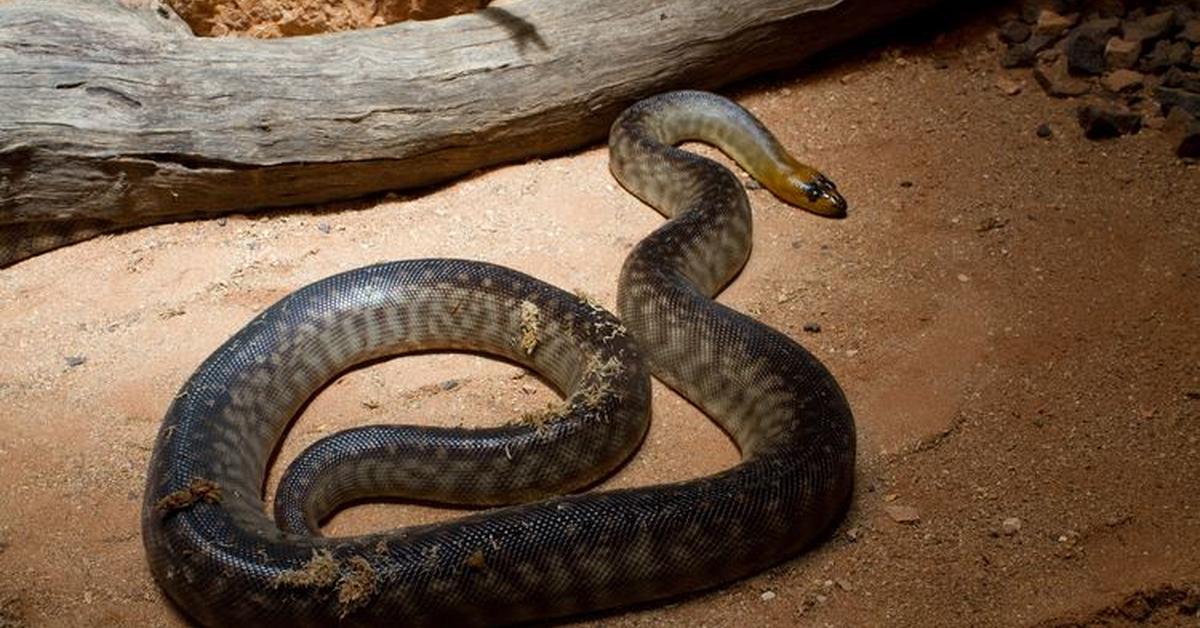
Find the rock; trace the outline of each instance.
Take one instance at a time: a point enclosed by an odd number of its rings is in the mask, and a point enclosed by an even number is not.
[[[1022,526],[1022,521],[1016,517],[1007,517],[1001,524],[1001,533],[1007,536],[1011,536],[1019,532]]]
[[[1041,123],[1037,128],[1035,132],[1037,137],[1044,139],[1050,138],[1053,134],[1052,127],[1046,123]]]
[[[1200,159],[1200,121],[1182,108],[1176,107],[1168,114],[1164,128],[1164,132],[1176,149],[1177,156],[1184,159]]]
[[[1091,103],[1078,107],[1077,116],[1080,126],[1084,129],[1086,138],[1094,140],[1116,137],[1122,135],[1135,133],[1140,130],[1143,116],[1120,105],[1112,103]]]
[[[803,325],[803,331],[810,333],[820,333],[822,329],[820,324],[814,322],[810,322]]]
[[[1200,93],[1200,72],[1188,72],[1176,67],[1171,67],[1162,77],[1161,85],[1167,87],[1180,88],[1184,90],[1196,93]]]
[[[1154,88],[1154,97],[1160,104],[1164,113],[1169,114],[1172,109],[1178,107],[1182,108],[1194,117],[1200,117],[1200,94],[1187,91],[1181,88],[1163,87]]]
[[[322,222],[317,225],[317,230],[323,234],[329,234],[331,230],[331,226],[328,223]]]
[[[439,385],[442,390],[448,391],[452,390],[456,388],[460,385],[458,380],[454,379],[450,379],[442,382]]]
[[[1041,0],[1022,0],[1020,8],[1020,16],[1023,21],[1030,24],[1035,23],[1044,7],[1044,2]]]
[[[72,368],[80,366],[87,362],[87,356],[77,355],[79,356],[65,356],[64,361],[68,367]]]
[[[893,521],[903,524],[914,524],[920,522],[920,515],[918,510],[913,507],[894,504],[889,504],[884,506],[884,511]]]
[[[1001,40],[1008,44],[1018,44],[1028,40],[1032,32],[1030,27],[1022,21],[1016,19],[1012,19],[1003,23],[999,28],[998,33]]]
[[[1135,91],[1143,87],[1145,78],[1143,74],[1129,69],[1118,69],[1107,74],[1101,78],[1101,83],[1104,88],[1114,93],[1120,93],[1130,91]]]
[[[1023,43],[1009,47],[1001,59],[1001,65],[1006,68],[1025,67],[1032,67],[1039,53],[1049,48],[1054,42],[1055,38],[1039,35],[1033,35]]]
[[[1136,64],[1141,51],[1141,43],[1117,37],[1111,37],[1106,44],[1104,51],[1105,62],[1108,67],[1113,69],[1122,68],[1131,68]]]
[[[1173,66],[1190,64],[1193,55],[1191,47],[1188,43],[1181,41],[1172,42],[1160,39],[1149,53],[1142,57],[1139,66],[1142,71],[1152,73],[1163,73]]]
[[[769,601],[774,600],[777,596],[775,592],[768,590],[761,593],[760,598],[764,601]]]
[[[1069,70],[1073,73],[1091,75],[1101,74],[1106,68],[1106,58],[1105,53],[1108,36],[1101,31],[1085,28],[1079,28],[1072,32],[1066,40],[1066,52]]]
[[[1090,84],[1085,80],[1070,76],[1067,67],[1067,61],[1064,57],[1052,63],[1039,63],[1034,70],[1034,77],[1048,95],[1059,97],[1066,97],[1083,95],[1090,91]]]
[[[1092,2],[1090,8],[1102,17],[1109,18],[1119,18],[1124,16],[1126,12],[1125,0],[1097,0]]]
[[[1126,39],[1141,42],[1149,42],[1160,39],[1169,33],[1174,25],[1174,14],[1169,11],[1163,11],[1135,20],[1127,20],[1123,25],[1123,31]]]
[[[1193,44],[1200,44],[1200,17],[1193,17],[1186,22],[1178,36],[1182,40],[1187,41]]]
[[[1060,36],[1075,24],[1075,16],[1064,16],[1048,9],[1041,10],[1033,27],[1033,33],[1056,38]]]
[[[1109,36],[1115,35],[1119,33],[1121,29],[1121,20],[1117,18],[1105,18],[1099,17],[1092,15],[1078,27],[1098,33],[1102,33]]]
[[[1009,77],[1005,75],[1001,75],[996,79],[995,84],[998,89],[1005,94],[1011,96],[1018,94],[1021,92],[1024,86],[1024,82]]]

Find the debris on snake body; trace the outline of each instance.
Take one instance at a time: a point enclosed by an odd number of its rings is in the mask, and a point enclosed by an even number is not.
[[[618,288],[619,321],[596,304],[509,269],[480,262],[436,259],[392,262],[345,272],[300,289],[264,311],[211,355],[190,378],[167,412],[151,461],[142,516],[143,539],[152,573],[163,590],[192,618],[206,625],[288,626],[493,625],[556,617],[678,595],[743,577],[796,554],[838,522],[851,495],[855,452],[853,419],[840,387],[819,361],[783,334],[711,300],[745,263],[751,247],[749,202],[736,177],[720,165],[673,146],[691,138],[716,144],[782,198],[818,214],[841,215],[846,205],[828,178],[794,160],[750,114],[726,99],[700,92],[674,92],[639,102],[615,121],[610,138],[611,169],[622,185],[672,219],[638,244],[625,263]],[[536,419],[476,430],[404,426],[365,426],[333,434],[312,445],[289,466],[277,492],[274,520],[267,516],[262,493],[268,462],[297,411],[321,386],[353,365],[387,355],[435,349],[465,349],[498,355],[538,371],[566,397]],[[630,456],[647,431],[650,371],[701,408],[730,434],[742,453],[742,462],[716,475],[665,485],[560,495],[593,484]],[[348,502],[383,496],[500,507],[445,522],[356,537],[324,538],[317,527],[322,519]]]

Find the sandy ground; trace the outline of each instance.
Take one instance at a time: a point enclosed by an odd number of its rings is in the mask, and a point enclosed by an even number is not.
[[[859,425],[859,484],[852,511],[831,540],[800,558],[726,588],[661,605],[580,620],[583,625],[832,626],[1197,625],[1200,580],[1200,222],[1200,168],[1173,160],[1166,140],[1153,131],[1102,143],[1084,141],[1073,119],[1075,102],[1051,100],[1022,72],[1001,72],[987,18],[979,18],[936,40],[888,35],[732,92],[802,156],[835,178],[853,205],[850,219],[832,222],[793,211],[760,189],[749,192],[756,211],[756,247],[748,267],[720,299],[786,332],[816,352],[844,385]],[[173,626],[185,623],[151,581],[143,557],[137,522],[145,469],[159,422],[171,398],[198,363],[255,313],[306,282],[375,261],[428,256],[472,257],[511,266],[568,289],[582,289],[613,308],[618,268],[631,246],[662,220],[615,185],[603,148],[492,170],[429,192],[290,213],[158,226],[86,242],[0,271],[0,626]],[[397,359],[349,374],[319,395],[291,430],[280,464],[325,432],[364,422],[401,421],[475,425],[501,423],[552,400],[552,393],[511,366],[468,354]],[[641,452],[605,486],[630,486],[699,476],[732,465],[737,453],[721,432],[685,402],[656,383],[653,427]],[[451,515],[399,504],[356,507],[337,516],[326,531],[347,533]],[[1028,84],[1020,94],[1008,97],[995,84],[1001,76]],[[898,523],[896,506],[915,509],[920,521]],[[1044,122],[1055,132],[1048,140],[1033,133]]]

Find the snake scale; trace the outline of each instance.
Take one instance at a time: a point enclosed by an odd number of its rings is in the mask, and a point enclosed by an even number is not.
[[[212,354],[187,381],[166,414],[151,462],[141,522],[150,569],[163,590],[195,621],[217,626],[444,625],[506,624],[609,608],[703,589],[759,571],[809,546],[841,517],[852,493],[855,447],[853,418],[840,387],[818,360],[784,335],[711,299],[743,266],[751,249],[751,214],[744,188],[729,169],[675,145],[691,139],[715,144],[784,200],[821,214],[841,215],[846,205],[827,178],[795,161],[751,114],[723,97],[683,90],[643,100],[626,110],[611,127],[610,168],[622,185],[671,219],[635,246],[623,267],[618,290],[620,321],[593,304],[510,269],[479,262],[439,259],[396,261],[344,272],[302,288],[265,310]],[[290,465],[276,494],[274,520],[263,499],[267,467],[294,414],[327,382],[354,365],[383,356],[430,349],[464,349],[498,355],[537,371],[563,393],[563,402],[542,420],[474,430],[407,426],[366,426],[334,434],[312,445]],[[559,495],[592,485],[633,454],[647,430],[651,372],[703,410],[729,434],[741,451],[741,463],[715,475],[671,484]],[[440,523],[347,538],[323,538],[317,527],[324,517],[348,502],[382,495],[499,507]]]

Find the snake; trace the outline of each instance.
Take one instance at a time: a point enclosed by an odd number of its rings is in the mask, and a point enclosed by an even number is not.
[[[609,132],[609,169],[622,186],[669,219],[633,247],[622,268],[617,288],[618,319],[595,302],[511,269],[477,260],[435,259],[391,261],[342,272],[292,292],[258,314],[207,358],[183,385],[166,412],[150,462],[140,521],[150,573],[172,602],[196,623],[217,626],[497,625],[543,620],[655,601],[720,586],[785,561],[830,535],[852,500],[855,459],[855,423],[846,397],[827,367],[787,335],[713,300],[744,266],[751,250],[751,211],[745,186],[729,168],[678,145],[695,140],[715,145],[781,199],[816,214],[844,216],[847,204],[830,179],[796,160],[753,115],[729,99],[706,92],[676,90],[638,101],[619,114]],[[268,470],[293,419],[322,388],[353,367],[398,354],[438,350],[466,351],[498,356],[536,372],[562,396],[550,409],[482,428],[370,424],[327,435],[291,461],[275,492],[273,516],[264,497]],[[665,484],[606,490],[596,486],[634,455],[648,431],[652,375],[697,406],[726,432],[740,452],[740,462],[716,474]],[[383,497],[475,506],[461,518],[352,536],[326,538],[319,527],[333,512],[358,502]]]

